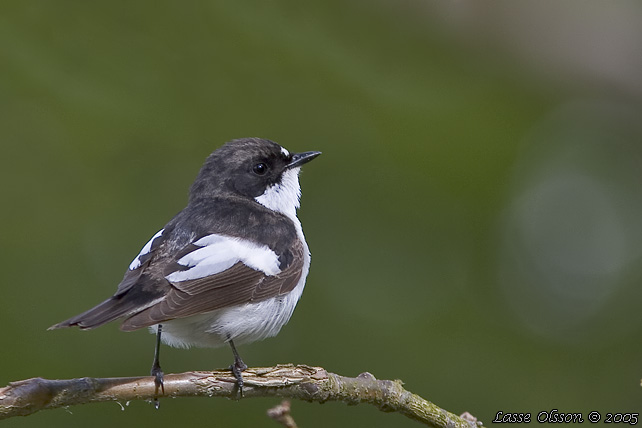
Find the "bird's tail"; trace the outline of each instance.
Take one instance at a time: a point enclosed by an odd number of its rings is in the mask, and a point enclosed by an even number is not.
[[[77,326],[82,329],[92,329],[124,316],[132,312],[135,308],[130,305],[126,304],[117,297],[111,297],[93,308],[69,319],[49,327],[48,330]]]

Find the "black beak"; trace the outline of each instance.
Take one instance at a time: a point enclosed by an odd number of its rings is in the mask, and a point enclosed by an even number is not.
[[[310,161],[322,153],[318,151],[309,151],[305,152],[297,153],[293,154],[291,160],[289,164],[287,164],[286,168],[291,168],[298,167]]]

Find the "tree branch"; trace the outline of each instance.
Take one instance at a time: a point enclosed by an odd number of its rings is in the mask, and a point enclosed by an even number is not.
[[[363,373],[354,379],[327,372],[324,368],[289,364],[260,368],[249,368],[243,372],[244,383],[243,398],[274,396],[311,402],[341,401],[347,404],[369,403],[386,412],[398,412],[412,419],[433,427],[456,427],[467,428],[482,427],[481,423],[462,418],[446,411],[403,388],[401,381],[378,380],[369,373]],[[29,415],[42,410],[105,401],[153,400],[155,396],[154,377],[102,378],[85,378],[54,380],[35,378],[14,382],[0,389],[0,419]],[[239,394],[235,379],[228,370],[209,372],[190,372],[164,375],[164,394],[159,397],[216,396],[235,398]]]

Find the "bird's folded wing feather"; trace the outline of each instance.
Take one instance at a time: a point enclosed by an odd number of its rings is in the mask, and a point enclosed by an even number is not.
[[[163,233],[163,228],[150,239],[130,265],[115,294],[111,297],[92,308],[84,312],[50,327],[49,329],[53,329],[77,326],[82,329],[92,329],[112,321],[138,312],[154,303],[165,294],[165,290],[169,285],[160,284],[144,275],[150,265],[154,255],[164,240]]]
[[[296,238],[288,249],[278,255],[267,246],[255,244],[245,240],[222,235],[212,234],[201,238],[189,245],[173,263],[168,264],[163,272],[164,278],[171,285],[165,296],[154,304],[131,316],[123,322],[120,329],[128,331],[137,329],[173,319],[186,317],[227,307],[263,300],[289,293],[299,282],[304,261],[304,248],[302,242]]]

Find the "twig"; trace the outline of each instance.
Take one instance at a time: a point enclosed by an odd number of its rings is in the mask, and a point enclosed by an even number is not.
[[[282,425],[286,428],[298,428],[295,421],[290,413],[291,408],[290,401],[284,400],[279,404],[267,410],[267,415]]]
[[[327,372],[324,368],[289,364],[260,368],[248,368],[243,374],[245,384],[243,392],[244,399],[256,397],[274,396],[311,402],[341,401],[347,404],[369,403],[386,412],[398,412],[410,418],[434,427],[458,427],[465,428],[482,427],[481,423],[469,422],[404,389],[401,381],[378,380],[369,373],[363,373],[354,379]],[[153,400],[155,396],[154,377],[102,378],[85,378],[64,380],[49,380],[41,378],[34,378],[10,383],[7,387],[0,388],[0,419],[28,415],[42,410],[96,402],[112,401]],[[166,374],[164,380],[165,394],[160,397],[213,396],[235,398],[238,392],[235,379],[228,369],[210,372],[188,372],[177,374]]]

